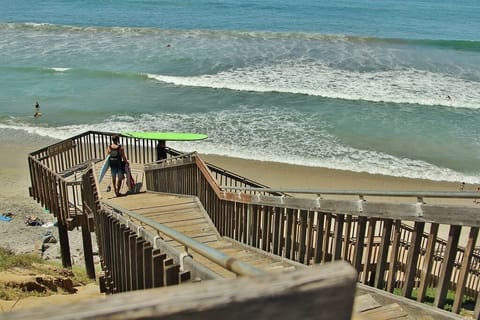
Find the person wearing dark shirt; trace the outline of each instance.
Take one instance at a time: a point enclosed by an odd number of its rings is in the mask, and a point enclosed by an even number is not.
[[[159,140],[157,146],[156,145],[157,157],[157,161],[163,160],[167,158],[166,145],[166,144],[165,140]]]

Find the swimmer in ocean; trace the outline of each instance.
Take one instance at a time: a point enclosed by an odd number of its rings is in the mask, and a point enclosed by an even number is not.
[[[43,114],[40,111],[40,106],[38,101],[36,101],[35,108],[36,112],[34,113],[34,117],[37,118],[41,116]]]

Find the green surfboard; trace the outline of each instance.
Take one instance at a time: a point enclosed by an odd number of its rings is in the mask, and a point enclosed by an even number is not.
[[[147,139],[159,140],[172,141],[189,141],[202,140],[207,138],[208,136],[204,134],[189,133],[167,132],[125,132],[121,135],[128,137]]]

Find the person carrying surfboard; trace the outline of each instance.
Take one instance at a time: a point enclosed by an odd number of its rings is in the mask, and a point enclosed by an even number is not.
[[[107,149],[107,153],[109,156],[109,166],[111,170],[112,182],[116,196],[121,196],[120,191],[124,174],[123,166],[128,164],[128,160],[124,149],[120,143],[120,137],[117,135],[112,135],[112,142]]]

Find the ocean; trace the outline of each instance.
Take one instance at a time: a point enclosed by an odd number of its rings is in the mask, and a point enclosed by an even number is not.
[[[210,138],[197,142],[168,142],[169,146],[181,150],[243,158],[432,180],[480,183],[480,2],[476,0],[339,0],[219,1],[189,0],[94,0],[76,1],[54,0],[0,0],[0,136],[2,141],[34,141],[39,137],[62,139],[90,130],[122,132],[129,131],[167,131],[205,133]],[[33,118],[37,99],[40,105],[43,117]]]

